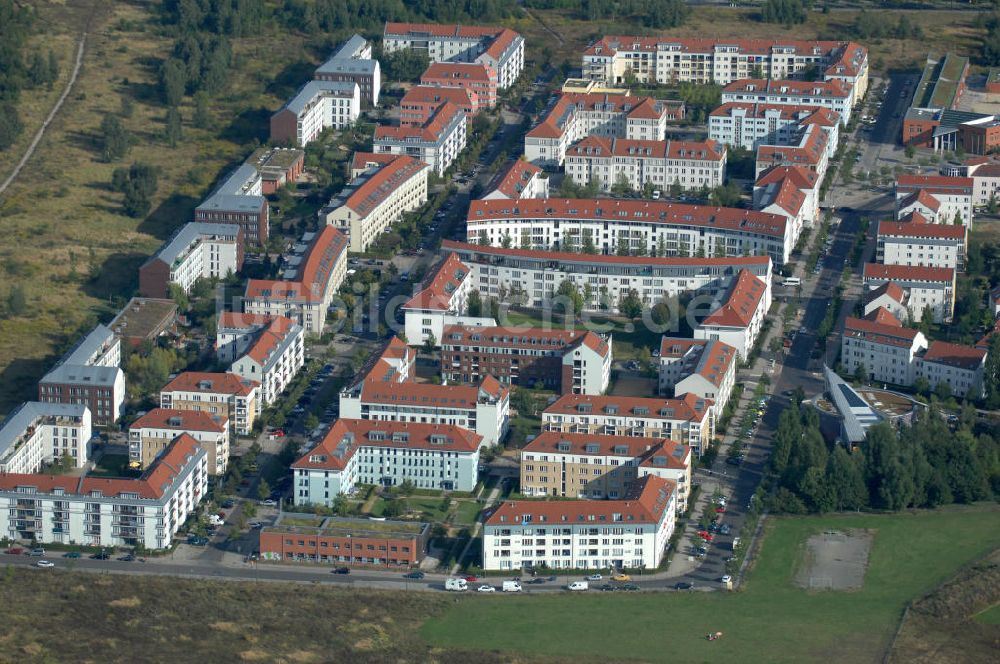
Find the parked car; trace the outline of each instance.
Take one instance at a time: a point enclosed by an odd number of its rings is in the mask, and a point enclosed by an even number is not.
[[[602,575],[598,573],[597,573],[589,575],[590,576],[586,577],[588,581],[599,581],[603,579]]]
[[[53,562],[43,559],[42,560],[38,560],[35,564],[36,567],[43,568],[52,568],[56,566]]]
[[[111,556],[107,551],[102,551],[91,555],[90,558],[96,560],[109,560]],[[207,539],[206,542],[207,544]]]
[[[30,556],[39,557],[44,556],[46,552],[44,548],[33,548],[29,553]]]
[[[519,581],[504,581],[502,587],[502,592],[522,592],[522,587]]]
[[[475,575],[468,575],[464,577],[463,577],[467,583],[474,583],[478,581],[478,577]]]
[[[690,582],[677,582],[674,586],[674,590],[691,590],[694,588],[694,584]]]
[[[263,506],[277,506],[277,501],[273,499],[269,498],[268,499],[262,500],[259,504]]]
[[[640,587],[633,583],[626,583],[621,586],[621,589],[625,591],[639,591]]]
[[[11,547],[6,550],[6,554],[17,555],[23,555],[26,551],[20,547]]]
[[[346,567],[339,567],[332,570],[332,573],[340,575],[346,575],[350,574],[350,568]]]
[[[132,554],[131,553],[122,556],[117,559],[118,561],[125,562],[132,562],[136,560],[136,557]]]
[[[404,574],[404,578],[411,579],[421,579],[425,578],[425,573],[422,571],[417,570]]]
[[[226,500],[222,502],[221,506],[226,509],[230,509],[234,507],[235,507],[235,501],[231,499],[226,499]]]
[[[77,559],[81,558],[81,552],[72,551],[64,554],[63,557],[69,559]]]
[[[486,593],[491,593],[496,592],[496,588],[491,585],[482,585],[477,588],[477,592]]]
[[[618,582],[627,582],[631,581],[630,575],[620,572],[612,575],[611,580]]]
[[[196,536],[188,538],[187,543],[194,546],[206,546],[209,541],[207,537]]]
[[[532,579],[527,582],[528,584],[533,585],[543,584],[547,581],[545,579],[540,577],[537,577]]]
[[[721,583],[725,584],[729,583],[733,580],[732,579],[731,575],[726,574],[728,575],[723,575],[720,580]]]
[[[589,585],[587,581],[573,581],[567,586],[568,590],[573,591],[586,591],[589,589]]]

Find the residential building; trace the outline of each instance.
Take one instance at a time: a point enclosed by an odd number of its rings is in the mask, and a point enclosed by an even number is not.
[[[220,312],[217,321],[215,350],[219,361],[225,363],[232,363],[246,352],[260,331],[264,329],[272,320],[272,316],[247,314],[239,312]]]
[[[598,395],[607,391],[612,363],[612,344],[610,336],[605,339],[591,331],[553,330],[511,327],[480,327],[452,325],[445,328],[442,336],[440,358],[442,379],[465,383],[477,383],[490,375],[503,383],[530,387],[539,383],[564,394]]]
[[[897,218],[901,218],[913,211],[918,211],[933,223],[954,223],[956,219],[960,219],[962,224],[971,225],[973,217],[973,198],[974,182],[972,178],[959,177],[910,175],[902,175],[897,178],[895,189]]]
[[[118,339],[129,344],[133,349],[138,348],[145,343],[156,343],[159,338],[175,333],[178,316],[178,306],[172,299],[133,297],[108,325]]]
[[[50,404],[75,404],[88,406],[94,427],[106,427],[113,425],[120,416],[125,397],[125,374],[119,366],[121,359],[120,341],[114,332],[104,325],[98,325],[72,349],[38,382],[38,401]]]
[[[418,566],[426,555],[431,529],[431,524],[408,521],[390,521],[290,513],[281,513],[274,525],[261,528],[259,549],[261,560],[276,562],[300,562],[378,568],[405,568]]]
[[[912,212],[904,221],[880,221],[878,225],[876,252],[876,261],[888,264],[948,268],[959,270],[964,268],[967,243],[968,227],[963,225],[931,224],[918,212]]]
[[[324,226],[317,232],[306,232],[299,243],[295,245],[293,255],[288,258],[282,281],[250,279],[247,283],[243,300],[244,312],[253,315],[281,316],[293,320],[304,328],[307,333],[318,335],[323,334],[328,311],[346,276],[347,266],[348,240],[344,234],[332,226]]]
[[[771,291],[770,284],[753,275],[749,270],[741,270],[723,297],[713,302],[710,313],[694,328],[694,339],[719,340],[735,348],[740,361],[746,361],[752,351],[763,326],[764,320],[771,304]]]
[[[675,399],[563,394],[558,400],[546,408],[542,415],[542,431],[667,439],[686,445],[699,457],[713,440],[715,421],[711,401],[689,393]]]
[[[613,187],[626,183],[633,190],[642,190],[647,184],[660,190],[676,185],[685,190],[719,187],[723,184],[725,175],[726,147],[714,141],[632,140],[614,137],[588,136],[568,149],[565,158],[565,173],[579,184],[596,183],[600,191],[610,191]]]
[[[85,466],[89,456],[89,446],[92,434],[90,409],[84,404],[26,402],[18,406],[0,422],[0,473],[34,474],[40,471],[43,463],[68,459],[74,468],[81,468]],[[0,528],[0,533],[7,532]]]
[[[985,396],[984,373],[988,350],[983,348],[965,346],[941,341],[932,341],[922,355],[918,356],[916,362],[916,376],[924,378],[934,390],[941,382],[947,385],[951,394],[957,397],[980,399]]]
[[[595,254],[623,254],[626,247],[630,256],[737,256],[746,255],[769,256],[776,267],[782,266],[788,259],[794,246],[794,229],[785,216],[743,209],[683,204],[666,201],[623,199],[531,199],[512,202],[503,200],[473,200],[467,213],[466,234],[470,241],[495,247],[503,246],[505,237],[510,238],[511,245],[536,250],[577,252],[592,243]]]
[[[299,324],[281,316],[269,317],[262,329],[253,324],[253,340],[242,354],[233,363],[228,371],[242,378],[259,382],[261,386],[261,408],[270,406],[288,386],[294,377],[304,364],[304,330]]]
[[[319,221],[336,228],[348,238],[350,252],[363,252],[406,213],[417,209],[427,201],[428,165],[422,161],[406,156],[398,156],[387,163],[366,171],[351,180],[349,184],[319,212]]]
[[[781,104],[766,104],[731,102],[723,104],[710,112],[708,120],[709,126],[709,138],[727,145],[755,151],[760,145],[785,145],[797,142],[805,127],[815,124],[823,128],[827,134],[827,150],[830,158],[834,155],[839,139],[839,114],[831,109],[818,106],[801,106]]]
[[[443,177],[446,171],[466,145],[467,116],[460,108],[449,102],[444,102],[434,113],[427,122],[420,126],[390,126],[380,125],[376,127],[373,145],[373,153],[384,154],[404,155],[425,162],[436,176]]]
[[[473,491],[478,475],[480,436],[470,430],[452,425],[349,419],[342,418],[335,421],[320,443],[308,451],[291,465],[295,505],[331,505],[340,493],[350,493],[359,485],[397,486],[408,480],[417,489],[456,491]]]
[[[955,270],[950,268],[885,265],[868,263],[864,265],[863,280],[866,292],[871,291],[888,282],[893,282],[903,290],[907,298],[907,308],[911,320],[919,323],[928,307],[935,322],[950,321],[953,315],[955,299]]]
[[[647,308],[682,294],[691,292],[707,295],[726,290],[739,271],[746,269],[767,283],[771,283],[772,263],[768,256],[733,256],[726,258],[697,258],[625,256],[518,249],[505,249],[501,246],[463,243],[446,240],[442,242],[442,250],[455,253],[469,269],[473,290],[478,290],[483,298],[494,298],[502,308],[514,304],[536,308],[551,306],[559,284],[570,280],[583,297],[583,311],[615,310],[623,299],[634,291]],[[579,243],[571,247],[578,251]]]
[[[599,499],[622,499],[628,492],[628,487],[643,475],[656,473],[658,477],[676,482],[677,488],[676,509],[682,513],[686,511],[692,476],[691,451],[687,446],[667,439],[568,433],[553,431],[544,431],[524,446],[520,453],[520,492],[526,496],[548,496]],[[639,470],[654,458],[663,459],[663,463],[650,463],[648,468],[655,468],[654,472],[644,473]]]
[[[793,226],[795,238],[799,237],[802,227],[815,225],[819,220],[820,178],[816,171],[796,166],[774,166],[760,174],[754,184],[753,197],[754,209],[775,214],[784,215]]]
[[[192,437],[181,434],[169,447],[138,479],[124,479],[70,475],[57,476],[9,473],[0,473],[0,532],[10,539],[27,539],[39,544],[79,545],[101,547],[144,547],[149,550],[166,549],[208,491],[206,454]]]
[[[455,253],[449,252],[444,259],[431,270],[413,296],[401,307],[404,313],[404,331],[409,344],[417,346],[425,344],[430,338],[435,346],[441,343],[446,325],[459,324],[467,310],[468,298],[471,291],[470,268],[461,261]]]
[[[354,123],[361,114],[361,90],[357,83],[351,81],[341,82],[325,80],[314,80],[306,83],[298,91],[283,107],[272,115],[270,121],[270,139],[272,143],[285,144],[302,148],[315,139],[324,131],[330,128],[341,129]]]
[[[901,322],[885,309],[879,308],[876,320],[847,317],[841,343],[841,363],[845,372],[854,375],[863,374],[866,380],[895,385],[907,386],[912,385],[915,375],[915,361],[918,354],[927,348],[927,339],[920,331],[903,326]]]
[[[516,81],[524,67],[524,40],[518,33],[506,28],[490,26],[469,26],[386,22],[382,45],[384,52],[389,53],[409,48],[426,54],[431,62],[473,62],[489,65],[498,72],[499,89],[506,89]]]
[[[609,83],[624,83],[632,77],[643,83],[675,84],[681,82],[725,85],[740,79],[755,78],[781,79],[802,76],[818,70],[826,80],[840,80],[858,89],[857,98],[862,98],[868,85],[869,66],[867,49],[855,42],[746,39],[722,41],[704,38],[605,36],[584,50],[582,68],[584,78]]]
[[[340,391],[340,417],[370,420],[454,425],[476,432],[481,438],[481,446],[493,446],[501,443],[509,426],[509,390],[491,376],[486,376],[477,386],[443,385],[416,382],[409,372],[416,355],[400,338],[394,337],[371,365],[361,372],[360,378]]]
[[[249,245],[263,246],[267,244],[269,228],[269,210],[266,199],[263,194],[263,180],[255,165],[244,164],[227,176],[215,190],[196,208],[194,221],[206,223],[239,224],[243,230],[243,241]]]
[[[204,411],[181,410],[168,408],[155,408],[141,416],[130,425],[128,433],[130,465],[141,468],[149,467],[170,445],[180,434],[186,434],[195,439],[207,454],[207,468],[210,475],[220,477],[225,474],[228,464],[230,444],[230,424],[228,418],[221,414],[214,415]]]
[[[658,372],[658,386],[661,394],[672,393],[676,398],[690,393],[713,402],[713,409],[716,420],[721,418],[734,386],[738,361],[735,348],[719,340],[689,339],[664,336],[661,341]]]
[[[864,317],[867,318],[882,308],[896,319],[906,320],[910,315],[908,294],[899,285],[891,281],[886,281],[877,287],[866,291],[863,296],[864,308],[863,307]]]
[[[477,103],[480,108],[492,108],[496,106],[499,86],[498,73],[491,65],[479,63],[439,62],[430,65],[421,76],[419,85],[440,88],[452,88],[469,90],[475,93],[477,99]]]
[[[985,160],[975,164],[969,164],[965,169],[965,175],[973,179],[973,206],[989,206],[991,199],[995,202],[1000,201],[1000,164],[990,159],[979,158]]]
[[[541,199],[549,197],[549,180],[540,167],[520,159],[516,159],[505,169],[500,171],[486,188],[487,193],[480,198],[487,200],[500,199],[510,200],[527,199]]]
[[[477,93],[472,88],[456,87],[443,87],[419,85],[408,89],[399,103],[400,125],[405,126],[421,126],[428,122],[435,112],[446,102],[455,105],[466,115],[468,121],[473,115],[480,110],[482,103]]]
[[[251,435],[257,414],[261,410],[260,397],[260,384],[256,381],[241,378],[231,373],[212,373],[187,371],[179,374],[160,390],[160,406],[164,409],[187,411],[200,411],[209,415],[228,418],[233,434],[246,436]]]
[[[301,149],[281,147],[262,147],[253,152],[246,162],[257,170],[261,178],[262,194],[267,195],[275,193],[287,184],[295,183],[304,170],[304,160],[305,152]]]
[[[373,56],[372,43],[355,33],[332,54],[330,58],[315,70],[314,80],[348,83],[352,82],[358,84],[362,102],[370,108],[378,104],[380,94],[381,78],[380,64]]]
[[[657,569],[661,563],[675,528],[676,499],[677,491],[674,482],[647,475],[633,483],[625,496],[618,500],[513,500],[503,502],[485,518],[483,530],[483,569],[508,572],[538,567],[557,569]],[[597,541],[605,541],[604,546],[598,546]]]
[[[807,106],[818,106],[838,112],[841,126],[846,127],[849,123],[855,106],[861,99],[864,93],[839,78],[826,81],[809,81],[782,79],[770,79],[749,78],[737,80],[726,85],[722,91],[721,101],[725,104],[731,102],[757,104]]]
[[[199,279],[221,279],[239,271],[242,267],[243,253],[242,227],[234,224],[200,223],[187,223],[148,260],[139,268],[139,291],[142,296],[153,298],[170,298],[169,284],[175,284],[186,294]]]
[[[796,166],[815,173],[821,182],[827,171],[830,156],[828,148],[828,133],[818,124],[805,125],[800,133],[797,141],[792,141],[788,144],[776,145],[759,144],[756,154],[755,177],[776,166]]]

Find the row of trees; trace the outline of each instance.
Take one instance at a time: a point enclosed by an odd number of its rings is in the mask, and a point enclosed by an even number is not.
[[[525,0],[525,6],[538,9],[564,9],[571,10],[575,18],[586,20],[619,20],[632,18],[641,20],[648,28],[667,28],[681,26],[689,15],[690,11],[684,0]]]
[[[899,13],[896,22],[892,20],[891,14],[887,12],[875,11],[870,12],[863,9],[856,16],[848,31],[852,37],[859,39],[893,38],[898,39],[923,39],[923,30],[921,26],[915,23],[904,13]]]
[[[935,405],[919,415],[913,425],[898,430],[884,421],[870,428],[860,449],[850,452],[840,444],[829,448],[820,432],[818,414],[813,408],[793,405],[781,414],[768,467],[777,482],[777,490],[772,500],[772,509],[790,513],[822,512],[868,508],[898,510],[910,507],[933,507],[954,502],[967,503],[1000,495],[1000,446],[990,435],[973,433],[975,410],[964,413],[957,431],[951,431]]]
[[[445,23],[466,22],[488,23],[512,16],[516,4],[507,0],[285,0],[276,10],[277,19],[286,27],[309,34],[342,30],[381,31],[386,21],[420,21]]]
[[[807,19],[807,7],[803,4],[802,0],[767,0],[761,9],[760,20],[766,23],[778,23],[788,26],[805,23]]]
[[[9,0],[0,0],[0,151],[10,147],[23,131],[23,126],[16,104],[22,90],[44,86],[52,87],[59,74],[58,58],[53,50],[49,49],[47,57],[39,49],[28,49],[27,42],[33,31],[35,14],[30,5]]]

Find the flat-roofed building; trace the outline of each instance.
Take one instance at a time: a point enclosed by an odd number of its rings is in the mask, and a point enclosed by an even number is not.
[[[312,80],[306,83],[298,91],[284,106],[270,117],[270,136],[272,143],[288,144],[294,147],[304,147],[314,140],[324,131],[330,128],[341,129],[354,123],[360,115],[361,100],[362,96],[360,88],[355,81]]]
[[[262,193],[266,195],[275,193],[286,185],[295,183],[304,170],[304,160],[305,152],[301,149],[281,147],[264,147],[256,149],[247,160],[246,163],[253,166],[259,173],[262,181]]]
[[[333,53],[330,58],[315,70],[314,79],[318,81],[352,82],[358,85],[363,103],[370,107],[376,106],[379,100],[381,84],[380,62],[373,57],[372,43],[355,33]]]
[[[209,474],[220,477],[225,474],[228,464],[230,444],[230,426],[228,418],[223,414],[213,415],[204,411],[181,410],[168,408],[155,408],[137,419],[128,427],[130,464],[143,468],[151,466],[168,448],[179,435],[186,434],[195,439],[207,454]]]
[[[190,411],[201,411],[213,416],[227,417],[233,432],[239,435],[250,435],[260,407],[260,382],[241,378],[231,373],[189,372],[179,374],[160,390],[160,408]]]
[[[113,329],[103,325],[98,325],[64,356],[38,383],[38,401],[50,404],[78,404],[88,406],[93,426],[105,427],[113,425],[120,417],[125,398],[125,374],[119,366],[121,359],[120,339]]]
[[[239,271],[242,267],[243,253],[242,228],[237,224],[190,223],[185,225],[147,261],[139,268],[139,292],[143,297],[158,298],[170,297],[169,286],[176,283],[186,294],[199,279],[222,279]]]
[[[243,229],[243,241],[248,245],[263,246],[267,244],[269,228],[269,207],[263,193],[263,179],[255,166],[251,164],[243,164],[228,175],[195,210],[194,221],[204,223],[239,224]]]
[[[86,465],[92,433],[90,409],[84,404],[26,402],[16,407],[0,423],[0,473],[13,473],[28,474],[37,473],[44,463],[69,460],[73,468],[81,468]]]

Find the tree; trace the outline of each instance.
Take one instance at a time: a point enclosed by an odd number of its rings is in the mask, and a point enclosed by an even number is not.
[[[20,316],[24,314],[26,310],[26,297],[24,288],[20,283],[15,283],[11,288],[7,297],[7,309],[10,316]]]
[[[427,336],[424,342],[424,350],[429,354],[433,353],[438,343],[436,337],[433,332],[428,332]]]
[[[484,228],[480,233],[478,240],[478,244],[481,246],[490,246],[490,243],[487,231]]]
[[[124,158],[131,149],[131,137],[119,118],[111,113],[104,115],[101,126],[101,156],[104,161],[109,162]]]
[[[192,118],[192,122],[195,127],[201,129],[211,129],[212,120],[209,105],[209,97],[207,93],[203,91],[198,91],[194,96],[195,108]]]
[[[907,159],[913,159],[915,152],[915,147],[911,143],[907,143],[904,148],[904,153]]]
[[[582,253],[590,255],[596,254],[597,250],[593,239],[592,234],[589,230],[585,230],[583,234]]]
[[[630,291],[623,297],[619,303],[619,310],[621,314],[631,319],[637,318],[641,315],[644,308],[643,302],[639,295],[638,291],[634,289],[630,289]]]
[[[257,487],[257,495],[258,499],[263,500],[269,497],[271,492],[271,488],[268,483],[266,479],[262,477],[259,481]]]
[[[620,171],[617,176],[611,188],[611,193],[623,196],[633,193],[633,188],[631,182],[624,171]]]
[[[949,383],[942,380],[935,385],[934,392],[935,396],[942,401],[949,401],[952,397],[952,389]]]
[[[575,283],[569,279],[565,279],[560,284],[556,292],[557,301],[566,316],[574,316],[580,313],[583,309],[583,297]]]
[[[160,69],[160,84],[162,97],[168,107],[176,107],[181,103],[187,84],[187,74],[183,62],[177,58],[171,57],[166,60]]]
[[[0,150],[4,150],[12,145],[20,135],[23,129],[18,108],[15,104],[8,102],[0,102]]]
[[[172,107],[167,110],[165,121],[165,128],[164,137],[167,143],[171,147],[175,147],[182,137],[182,120],[180,112],[176,107]]]
[[[620,235],[618,240],[616,252],[618,256],[630,256],[630,247],[628,238],[624,235]]]
[[[850,455],[843,446],[838,445],[829,456],[825,472],[827,485],[831,493],[832,505],[832,510],[856,510],[867,505],[868,495],[861,466],[858,460],[859,455]]]
[[[59,74],[59,65],[58,58],[54,50],[50,49],[48,55],[48,67],[47,65],[48,72],[47,83],[51,86],[54,82],[58,80]]]
[[[315,413],[310,412],[305,418],[303,424],[306,429],[310,431],[316,429],[320,425],[320,421],[318,417]]]
[[[469,294],[467,302],[467,312],[469,316],[474,317],[482,316],[482,299],[478,289],[472,289]]]
[[[123,118],[131,118],[134,112],[134,105],[131,96],[127,94],[123,94],[120,99],[120,104],[119,115]]]
[[[854,379],[858,382],[862,383],[868,380],[869,375],[866,366],[862,363],[858,363],[855,367],[853,374]]]
[[[502,248],[507,249],[511,248],[512,244],[512,238],[509,232],[505,231],[501,239],[501,244]]]
[[[959,225],[959,226],[964,224],[963,218],[960,211],[956,210],[953,220],[953,225]]]
[[[767,0],[761,9],[760,20],[766,23],[779,23],[787,26],[805,23],[807,19],[807,12],[801,0]]]

